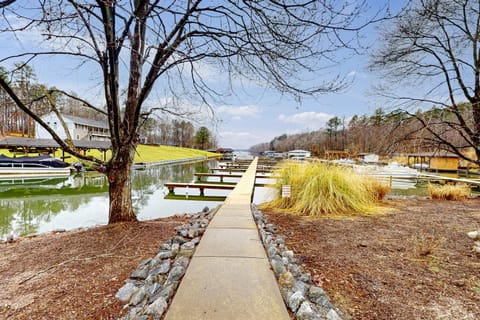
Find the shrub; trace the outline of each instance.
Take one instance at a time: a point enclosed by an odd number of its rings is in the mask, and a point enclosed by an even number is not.
[[[468,198],[470,195],[470,187],[465,184],[448,185],[444,185],[428,184],[428,193],[432,199],[449,200],[460,200]]]
[[[351,169],[346,167],[317,162],[310,163],[284,162],[276,172],[277,180],[275,188],[279,191],[278,197],[262,207],[269,209],[283,209],[294,214],[314,216],[329,214],[360,213],[370,213],[376,210],[376,204],[390,191],[390,187],[371,177],[360,176]],[[291,198],[281,198],[281,191],[282,185],[291,185]]]

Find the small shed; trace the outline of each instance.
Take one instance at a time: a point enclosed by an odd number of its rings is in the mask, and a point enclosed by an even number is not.
[[[422,169],[423,168],[432,171],[458,171],[459,167],[459,163],[460,157],[455,154],[442,151],[437,152],[428,152],[407,154],[408,164],[413,167]]]

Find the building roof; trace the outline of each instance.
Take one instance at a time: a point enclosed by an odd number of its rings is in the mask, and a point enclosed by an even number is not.
[[[7,138],[0,139],[0,148],[20,147],[41,148],[60,148],[60,146],[55,140],[51,139],[40,139],[17,137],[9,137]],[[73,140],[74,146],[81,149],[92,149],[107,150],[111,149],[111,141],[82,140]]]
[[[108,123],[104,121],[100,121],[86,118],[69,115],[65,114],[61,114],[62,117],[66,120],[70,120],[71,122],[84,125],[98,128],[109,129]],[[47,115],[55,114],[56,113],[52,112]]]
[[[419,157],[438,158],[459,158],[459,156],[453,153],[451,153],[444,151],[437,151],[435,152],[429,152],[411,153],[407,153],[406,156],[409,157]]]

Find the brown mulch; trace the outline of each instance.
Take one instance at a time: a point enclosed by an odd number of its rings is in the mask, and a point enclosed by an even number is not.
[[[472,252],[473,242],[465,234],[480,227],[480,199],[461,201],[437,201],[416,199],[390,201],[391,208],[383,215],[337,219],[328,218],[314,219],[281,214],[268,213],[268,220],[277,225],[279,233],[285,235],[287,244],[302,262],[305,269],[310,271],[315,281],[324,288],[333,304],[339,308],[346,319],[480,319],[480,256]]]
[[[0,319],[113,319],[121,313],[122,305],[114,296],[131,272],[135,270],[141,260],[154,256],[163,242],[175,234],[174,227],[186,222],[182,217],[172,217],[144,222],[118,224],[77,231],[54,234],[46,234],[30,238],[25,238],[9,244],[0,244]]]

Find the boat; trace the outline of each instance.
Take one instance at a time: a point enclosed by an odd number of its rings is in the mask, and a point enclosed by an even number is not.
[[[395,162],[392,162],[385,166],[369,165],[353,165],[355,173],[379,177],[404,178],[409,179],[418,178],[420,173],[418,170],[399,164]]]
[[[69,176],[71,173],[71,167],[66,163],[56,158],[54,158],[48,155],[38,156],[25,156],[12,158],[4,155],[0,155],[0,176]]]

